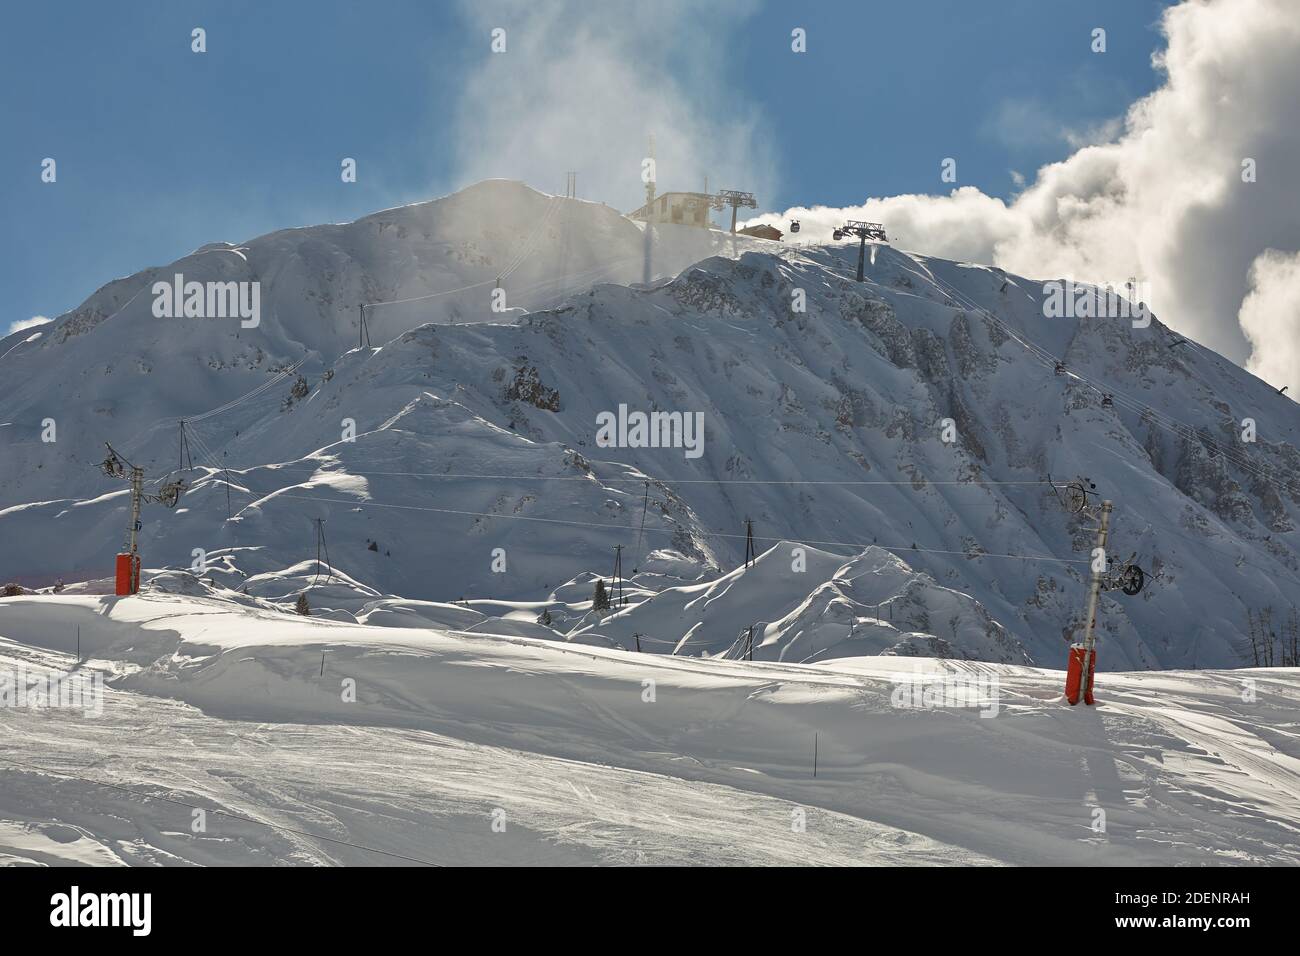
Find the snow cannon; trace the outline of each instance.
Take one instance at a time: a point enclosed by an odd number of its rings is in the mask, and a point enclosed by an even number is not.
[[[140,559],[138,555],[127,552],[121,552],[116,555],[116,580],[115,595],[120,596],[128,596],[138,593],[140,578]]]
[[[1084,703],[1089,706],[1094,705],[1093,688],[1096,657],[1095,649],[1090,649],[1079,642],[1070,646],[1065,693],[1069,705],[1077,705],[1082,692]]]

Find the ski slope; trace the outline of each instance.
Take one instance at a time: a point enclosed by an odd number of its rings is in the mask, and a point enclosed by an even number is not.
[[[183,595],[148,589],[139,596],[47,595],[0,599],[0,667],[89,668],[108,674],[110,688],[99,718],[65,710],[1,708],[0,851],[7,862],[566,864],[592,863],[905,864],[1295,864],[1300,856],[1300,673],[1293,669],[1106,674],[1099,677],[1098,708],[1069,708],[1060,701],[1061,672],[1021,666],[879,655],[803,665],[669,656],[482,632],[366,625],[293,616],[235,594]],[[986,682],[968,706],[899,706],[901,690],[938,679]],[[209,809],[207,833],[190,833],[193,807]],[[355,703],[341,697],[345,680],[355,681]],[[494,811],[504,811],[505,832],[493,832]],[[74,661],[77,628],[86,662]]]

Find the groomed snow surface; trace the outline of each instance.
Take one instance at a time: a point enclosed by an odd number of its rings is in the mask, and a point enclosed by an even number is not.
[[[675,656],[438,627],[380,626],[294,616],[258,599],[216,588],[183,595],[152,587],[129,599],[83,593],[0,598],[0,673],[25,672],[28,683],[52,671],[105,675],[106,690],[98,716],[74,708],[15,706],[0,706],[0,861],[12,864],[785,864],[970,865],[1295,864],[1300,826],[1300,675],[1293,669],[1101,674],[1096,708],[1068,707],[1061,699],[1062,672],[1021,666],[897,656],[844,657],[822,665]],[[206,809],[206,830],[194,833],[195,808]]]

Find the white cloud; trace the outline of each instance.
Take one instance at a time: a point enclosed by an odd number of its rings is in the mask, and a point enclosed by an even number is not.
[[[1040,168],[1034,181],[1008,204],[965,186],[946,196],[911,195],[872,200],[850,209],[792,210],[752,221],[802,218],[807,238],[825,237],[836,222],[848,218],[879,219],[906,247],[936,255],[992,263],[1035,279],[1070,278],[1119,284],[1134,275],[1150,284],[1153,308],[1163,322],[1244,363],[1263,340],[1248,337],[1237,318],[1251,285],[1252,267],[1267,248],[1288,254],[1300,248],[1300,193],[1293,178],[1300,162],[1300,24],[1294,0],[1189,0],[1166,10],[1162,22],[1168,49],[1154,61],[1166,74],[1162,87],[1133,106],[1112,141],[1083,146],[1066,160]],[[1283,287],[1297,276],[1266,261],[1254,271],[1257,301],[1287,301]],[[1258,182],[1243,183],[1241,162],[1248,157],[1257,162]],[[1300,368],[1293,357],[1288,372],[1274,368],[1275,375],[1300,382]],[[1250,366],[1264,368],[1280,358],[1258,354]],[[1254,312],[1247,318],[1258,331],[1264,320]]]
[[[1115,141],[1124,131],[1124,119],[1120,117],[1115,117],[1087,126],[1075,128],[1067,128],[1062,131],[1062,137],[1071,148],[1078,150],[1087,146],[1105,144]]]
[[[1241,326],[1252,347],[1252,355],[1247,367],[1252,372],[1277,387],[1290,384],[1292,390],[1300,390],[1300,253],[1287,254],[1271,249],[1261,254],[1252,264],[1249,275],[1251,290],[1242,305],[1239,315]]]
[[[5,335],[10,335],[21,330],[45,324],[51,321],[48,317],[38,315],[25,320],[16,320],[11,323]]]

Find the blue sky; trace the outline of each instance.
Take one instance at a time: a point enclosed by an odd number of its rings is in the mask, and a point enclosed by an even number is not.
[[[0,204],[6,223],[0,242],[0,334],[13,322],[67,311],[111,278],[172,260],[211,240],[243,240],[278,228],[350,219],[386,206],[441,195],[473,178],[456,158],[457,123],[465,124],[463,86],[489,55],[481,17],[451,2],[101,2],[8,3],[0,14]],[[1149,61],[1162,41],[1156,25],[1164,3],[1150,0],[1049,3],[1042,0],[912,0],[908,3],[840,0],[796,4],[771,0],[734,19],[667,18],[645,40],[670,60],[704,57],[715,84],[709,108],[750,116],[772,160],[769,195],[759,195],[761,208],[857,203],[869,196],[948,191],[937,177],[940,157],[959,156],[961,181],[1003,198],[1015,192],[1012,169],[1031,179],[1037,167],[1073,153],[1066,130],[1082,135],[1117,116],[1160,83]],[[340,182],[339,159],[356,157],[364,173],[355,185]],[[790,54],[790,29],[808,30],[808,53]],[[58,183],[41,183],[40,163],[47,156],[58,161]],[[207,29],[208,53],[191,53],[190,30]],[[1090,30],[1107,29],[1107,54],[1090,52]],[[563,187],[563,168],[536,186],[553,191]],[[582,4],[569,2],[568,12],[580,30]]]

